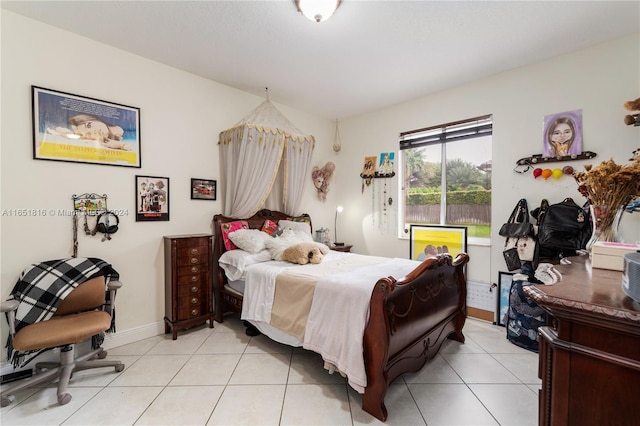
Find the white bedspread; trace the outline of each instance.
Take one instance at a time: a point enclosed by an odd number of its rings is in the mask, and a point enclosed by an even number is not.
[[[363,341],[364,329],[368,321],[370,298],[373,287],[380,278],[390,276],[400,279],[418,266],[420,262],[396,258],[372,265],[353,269],[347,272],[338,273],[328,278],[320,279],[317,284],[305,330],[303,347],[321,354],[324,360],[336,366],[338,370],[346,374],[351,387],[362,394],[367,384],[363,353]],[[246,280],[241,319],[269,323],[274,300],[276,278],[279,273],[285,270],[304,266],[283,262],[273,261],[251,266],[247,270]],[[331,251],[324,261],[336,260],[351,254]]]
[[[316,286],[310,314],[305,331],[303,347],[321,354],[324,360],[336,366],[339,371],[346,373],[350,386],[362,394],[367,384],[363,353],[363,344],[364,330],[368,321],[371,292],[376,282],[381,278],[390,276],[400,279],[417,267],[420,262],[405,259],[395,258],[375,265],[357,269],[320,280]]]

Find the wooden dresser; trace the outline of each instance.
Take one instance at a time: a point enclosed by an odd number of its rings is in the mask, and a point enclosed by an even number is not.
[[[165,270],[165,333],[173,332],[173,340],[177,339],[177,330],[186,328],[205,323],[208,319],[210,328],[213,328],[212,277],[213,279],[212,250],[213,235],[205,234],[164,236]]]
[[[551,286],[538,285],[525,287],[524,291],[538,303],[550,314],[547,326],[540,328],[539,375],[542,381],[539,397],[539,425],[640,425],[640,313],[640,305],[624,294],[621,287],[621,272],[592,268],[588,257],[571,258],[572,264],[555,266],[563,275],[563,281]]]

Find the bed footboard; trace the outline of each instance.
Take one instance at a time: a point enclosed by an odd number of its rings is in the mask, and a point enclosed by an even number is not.
[[[466,279],[464,273],[464,266],[469,260],[467,253],[461,253],[454,260],[447,254],[429,258],[423,262],[411,273],[399,280],[390,277],[380,279],[373,289],[370,306],[370,317],[364,333],[364,356],[367,375],[367,386],[362,397],[362,406],[364,410],[382,421],[386,420],[387,414],[384,399],[389,384],[400,375],[407,372],[415,372],[422,368],[427,361],[435,356],[447,337],[464,342],[462,330],[466,317]]]

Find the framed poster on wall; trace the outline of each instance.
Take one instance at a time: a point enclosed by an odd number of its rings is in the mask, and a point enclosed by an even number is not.
[[[32,86],[33,144],[33,159],[86,163],[141,168],[140,136],[140,110],[137,108],[68,93]]]
[[[135,175],[136,211],[136,221],[169,221],[169,178],[165,177],[139,176]]]

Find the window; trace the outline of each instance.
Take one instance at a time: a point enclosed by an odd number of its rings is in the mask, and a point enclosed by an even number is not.
[[[399,170],[403,171],[403,179],[399,179],[401,206],[399,232],[402,237],[407,237],[410,224],[452,225],[468,227],[467,234],[471,241],[488,241],[490,234],[491,213],[492,117],[488,115],[465,120],[401,133],[399,143]]]

